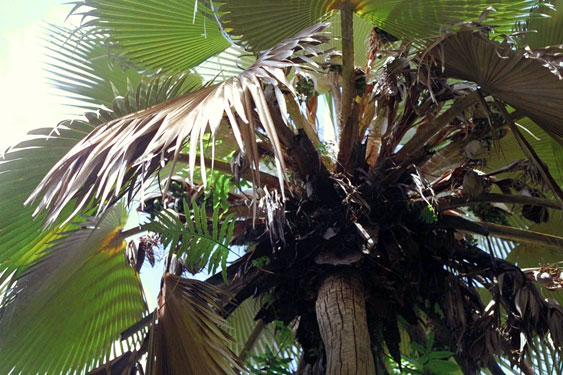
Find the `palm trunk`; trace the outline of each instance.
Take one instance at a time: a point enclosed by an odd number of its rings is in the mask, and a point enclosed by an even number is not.
[[[371,350],[366,315],[365,297],[360,278],[356,275],[333,274],[325,279],[319,290],[316,302],[316,314],[326,354],[326,375],[375,375],[374,361]]]

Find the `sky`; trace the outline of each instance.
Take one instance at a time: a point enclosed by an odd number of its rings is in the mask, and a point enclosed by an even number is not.
[[[42,127],[51,127],[64,117],[64,109],[61,105],[59,98],[50,94],[50,89],[46,83],[43,69],[42,32],[45,22],[62,24],[72,6],[62,4],[64,0],[1,0],[0,5],[0,110],[2,116],[0,123],[0,153],[10,146],[26,138],[26,134],[29,130]]]

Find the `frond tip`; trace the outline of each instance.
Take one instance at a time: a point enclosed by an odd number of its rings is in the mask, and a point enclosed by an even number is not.
[[[280,87],[293,90],[285,75],[285,69],[294,68],[313,63],[310,58],[324,52],[318,46],[329,39],[321,33],[328,24],[317,24],[286,40],[266,52],[251,66],[237,77],[109,122],[99,127],[74,147],[53,167],[26,202],[27,204],[44,194],[35,214],[44,209],[48,211],[47,224],[53,223],[67,204],[73,199],[77,200],[75,212],[93,202],[100,203],[99,213],[104,211],[114,200],[127,192],[132,193],[140,187],[137,181],[146,179],[163,164],[171,161],[175,163],[185,141],[189,137],[189,168],[193,177],[199,146],[203,150],[203,134],[209,131],[213,138],[224,117],[228,119],[234,137],[240,149],[244,150],[254,168],[254,180],[259,185],[258,161],[255,131],[257,126],[255,114],[273,145],[278,175],[282,188],[285,168],[280,144],[261,82],[272,85],[279,102],[284,102]],[[200,158],[202,177],[205,183],[205,168],[204,159]]]

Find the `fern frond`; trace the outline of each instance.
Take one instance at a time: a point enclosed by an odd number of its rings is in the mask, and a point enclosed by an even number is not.
[[[159,212],[156,216],[156,220],[143,226],[147,230],[162,234],[161,241],[164,247],[168,248],[183,260],[185,267],[194,274],[199,272],[206,267],[210,273],[214,273],[221,267],[223,276],[226,283],[226,264],[228,256],[230,250],[228,246],[232,238],[236,220],[233,214],[225,215],[219,205],[214,205],[212,215],[208,216],[206,204],[198,205],[194,199],[191,203],[191,208],[185,200],[183,201],[184,213],[179,214],[170,210]]]

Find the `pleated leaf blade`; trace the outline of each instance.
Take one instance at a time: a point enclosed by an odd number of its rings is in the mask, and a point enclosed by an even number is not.
[[[146,308],[139,279],[134,270],[124,262],[125,241],[121,234],[125,219],[123,207],[118,204],[99,221],[90,218],[81,224],[81,228],[65,232],[62,236],[50,244],[41,260],[19,277],[14,287],[15,296],[2,308],[2,320],[0,324],[0,374],[10,372],[27,374],[38,373],[45,374],[80,373],[98,363],[106,361],[115,351],[120,333],[141,318]]]
[[[210,10],[204,2],[195,0],[175,1],[141,0],[83,0],[81,9],[85,9],[82,13],[90,18],[86,26],[94,26],[97,30],[108,32],[113,43],[140,69],[160,70],[168,74],[185,72],[228,48],[231,44],[223,35]]]

